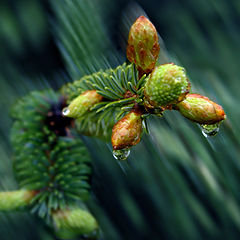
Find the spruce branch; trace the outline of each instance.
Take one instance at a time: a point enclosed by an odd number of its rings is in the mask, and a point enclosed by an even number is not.
[[[165,110],[176,110],[192,121],[202,124],[209,131],[214,132],[213,125],[218,127],[219,123],[225,119],[225,114],[221,106],[200,95],[187,93],[190,91],[190,84],[183,68],[174,64],[156,65],[159,52],[156,29],[147,18],[140,17],[130,30],[127,54],[130,64],[125,63],[113,69],[95,58],[98,45],[88,46],[88,42],[85,36],[89,33],[93,37],[104,38],[103,29],[99,31],[95,25],[92,32],[87,27],[79,30],[75,18],[82,23],[94,15],[88,14],[87,19],[77,13],[83,6],[79,1],[62,1],[56,4],[53,0],[53,5],[63,28],[57,28],[58,35],[60,40],[59,45],[67,64],[69,72],[74,79],[79,79],[62,87],[59,94],[52,91],[34,92],[20,100],[11,113],[15,120],[11,135],[11,139],[14,150],[14,167],[16,178],[22,190],[12,192],[0,193],[0,210],[11,210],[26,206],[30,207],[32,212],[52,223],[58,231],[88,234],[99,228],[96,221],[88,211],[76,207],[77,203],[85,201],[88,197],[90,189],[89,178],[91,174],[91,161],[87,149],[79,137],[79,133],[109,140],[111,136],[115,157],[120,160],[126,159],[129,154],[129,149],[140,141],[143,127],[147,128],[147,117],[151,115],[161,116]],[[101,58],[105,48],[101,41],[98,54]],[[90,61],[94,67],[91,69],[85,69]],[[83,43],[81,46],[76,31],[82,38]],[[92,74],[81,77],[83,72]],[[114,54],[114,50],[111,49],[108,53]],[[77,52],[82,52],[82,56],[78,56]],[[96,73],[91,72],[107,68]],[[86,45],[86,49],[81,47]],[[5,202],[8,197],[9,202]]]
[[[133,64],[128,65],[125,63],[114,69],[109,69],[105,71],[101,71],[83,77],[79,80],[67,84],[61,88],[61,92],[70,104],[67,109],[65,109],[63,114],[66,116],[73,117],[77,114],[75,125],[79,133],[102,138],[106,140],[110,140],[111,130],[116,120],[126,113],[126,110],[122,109],[122,108],[131,106],[140,101],[142,101],[143,93],[143,88],[146,79],[146,75],[143,75],[139,80],[138,72]],[[87,109],[85,103],[83,104],[82,96],[88,91],[92,91],[94,90],[104,98],[99,102],[92,105],[88,104]]]
[[[64,98],[50,89],[42,92],[33,92],[19,100],[12,110],[12,115],[15,120],[12,128],[11,139],[14,151],[14,161],[13,166],[15,171],[15,175],[20,187],[27,190],[22,190],[0,194],[0,202],[2,205],[2,210],[12,210],[22,206],[28,206],[32,212],[43,218],[50,224],[53,222],[53,213],[64,211],[79,202],[83,202],[88,198],[90,188],[89,179],[91,172],[90,158],[88,152],[81,139],[76,138],[76,134],[72,130],[72,120],[62,117],[62,110],[66,105]],[[77,225],[75,228],[81,233],[83,226],[90,231],[92,225],[91,221],[86,220],[83,224],[79,230]],[[68,221],[67,216],[76,219],[80,214],[75,214],[73,209],[70,213],[65,216],[64,221]],[[91,219],[91,216],[86,209],[82,216],[87,216],[83,219]],[[69,219],[69,227],[73,221]],[[6,202],[7,198],[10,201]]]
[[[152,114],[162,117],[165,110],[177,110],[185,117],[200,124],[205,129],[204,133],[210,130],[209,135],[213,136],[212,132],[218,132],[218,126],[226,117],[226,116],[221,106],[211,101],[206,97],[196,94],[188,94],[191,88],[185,69],[172,63],[156,66],[159,54],[158,34],[155,28],[151,22],[143,16],[140,16],[130,28],[127,51],[127,57],[131,64],[127,65],[126,63],[116,68],[98,72],[91,75],[86,76],[63,87],[62,92],[68,100],[69,106],[63,111],[64,116],[76,118],[78,123],[81,127],[80,131],[96,137],[103,136],[108,140],[108,131],[103,129],[112,129],[112,135],[111,139],[115,158],[117,155],[120,160],[124,160],[129,154],[129,148],[137,144],[140,140],[143,126],[147,131],[147,121],[146,116]],[[96,95],[90,99],[86,100],[86,93],[93,90]],[[208,127],[212,124],[216,125]]]

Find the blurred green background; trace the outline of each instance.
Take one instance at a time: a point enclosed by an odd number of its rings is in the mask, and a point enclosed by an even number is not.
[[[92,200],[88,202],[89,207],[97,219],[103,231],[101,239],[117,240],[125,239],[239,239],[240,235],[240,142],[239,138],[240,130],[239,90],[240,84],[239,70],[240,54],[240,0],[166,0],[162,1],[144,0],[132,2],[121,0],[55,0],[51,1],[35,0],[1,0],[0,5],[0,143],[0,186],[2,190],[17,189],[11,166],[11,147],[9,141],[9,134],[12,122],[9,116],[10,107],[17,99],[31,91],[51,87],[57,90],[62,84],[98,70],[116,66],[125,61],[126,39],[129,27],[138,15],[146,14],[156,27],[161,37],[161,62],[175,62],[185,67],[192,82],[192,91],[205,95],[222,105],[227,115],[227,120],[222,124],[219,134],[212,138],[204,138],[198,126],[183,118],[177,112],[166,112],[163,118],[152,118],[149,125],[151,135],[145,135],[141,143],[132,149],[130,158],[126,162],[120,163],[113,159],[110,145],[94,139],[83,137],[92,155],[94,172],[93,181]],[[0,240],[25,239],[57,239],[49,228],[31,214],[18,212],[9,214],[0,213]]]

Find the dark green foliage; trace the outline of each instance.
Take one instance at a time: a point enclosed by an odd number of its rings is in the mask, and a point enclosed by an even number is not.
[[[75,138],[68,129],[71,123],[61,116],[61,110],[64,104],[58,104],[63,100],[51,90],[41,92],[33,92],[29,95],[23,98],[17,103],[12,112],[12,115],[15,120],[11,133],[11,137],[14,153],[14,169],[16,177],[20,187],[29,190],[35,190],[36,194],[31,203],[33,213],[37,213],[42,217],[49,216],[53,210],[62,209],[74,203],[78,200],[85,200],[88,196],[89,187],[88,180],[91,173],[90,160],[87,149],[79,138]],[[65,123],[65,130],[63,128]],[[53,131],[54,125],[56,127]]]
[[[135,68],[133,64],[127,65],[125,62],[123,65],[119,66],[115,69],[109,69],[103,72],[103,71],[98,72],[91,75],[84,76],[79,80],[70,83],[63,87],[63,91],[68,98],[68,102],[72,100],[79,95],[84,91],[89,90],[97,90],[98,93],[108,100],[118,100],[124,98],[125,92],[129,91],[133,94],[137,94],[142,96],[142,89],[145,78],[145,75],[138,81],[138,73]]]

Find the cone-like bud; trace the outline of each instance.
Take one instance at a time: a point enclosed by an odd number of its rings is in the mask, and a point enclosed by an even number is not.
[[[57,230],[61,232],[66,231],[73,232],[71,233],[85,234],[89,234],[98,229],[98,225],[95,219],[88,211],[78,208],[75,209],[63,210],[59,210],[55,212],[53,212],[52,217],[53,215],[54,224]]]
[[[200,124],[213,124],[221,121],[225,119],[227,117],[226,116],[222,107],[209,99],[209,98],[206,97],[198,94],[189,94],[185,97],[187,98],[181,102],[177,104],[177,108],[182,115],[192,121],[196,122]]]
[[[153,24],[144,16],[140,16],[135,22],[132,26],[129,33],[127,51],[127,57],[130,62],[135,63],[141,75],[145,74],[150,73],[155,66],[156,62],[158,58],[160,47],[158,41],[158,37],[157,32]]]
[[[18,191],[1,192],[0,195],[0,211],[8,211],[19,210],[20,208],[28,206],[33,197],[37,194],[36,193],[35,191],[27,190],[16,190]]]
[[[141,116],[142,112],[138,112],[138,111],[133,110],[127,114],[115,124],[112,130],[112,139],[111,137],[112,145],[114,150],[118,150],[128,148],[132,146],[137,144],[140,140],[141,135],[142,131],[142,120]]]
[[[90,90],[86,91],[77,97],[71,102],[67,108],[63,109],[63,112],[62,112],[64,116],[75,118],[78,118],[82,116],[88,111],[89,111],[91,107],[98,103],[102,101],[103,97],[96,92],[96,90]]]
[[[145,94],[144,92],[146,102],[151,105],[155,107],[168,107],[173,104],[175,104],[183,100],[190,89],[190,84],[187,78],[184,68],[173,64],[173,63],[161,65],[155,68],[147,80],[145,87]]]

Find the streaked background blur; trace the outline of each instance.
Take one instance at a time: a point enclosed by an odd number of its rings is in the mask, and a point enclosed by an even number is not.
[[[145,136],[140,144],[134,148],[128,161],[124,163],[118,163],[112,158],[110,145],[88,138],[84,139],[93,157],[94,172],[93,183],[93,200],[89,202],[89,207],[98,220],[103,232],[102,239],[116,240],[129,239],[239,239],[240,233],[240,127],[239,123],[240,115],[239,105],[240,77],[239,71],[240,53],[240,0],[158,0],[143,0],[130,3],[123,0],[72,0],[66,1],[55,0],[51,1],[35,0],[1,0],[0,5],[0,107],[1,111],[0,124],[0,186],[2,190],[17,189],[11,166],[11,147],[9,143],[9,132],[12,124],[8,110],[18,97],[22,96],[33,90],[51,87],[58,89],[64,82],[73,80],[102,68],[113,67],[125,61],[125,45],[129,27],[137,16],[144,14],[152,21],[161,37],[161,63],[173,61],[186,68],[192,83],[192,91],[205,95],[222,105],[228,118],[222,126],[218,135],[213,138],[204,138],[199,127],[173,112],[166,113],[163,119],[151,119],[150,136]],[[51,230],[39,220],[27,213],[0,214],[0,240],[25,239],[56,239]],[[77,9],[74,2],[78,2]]]

